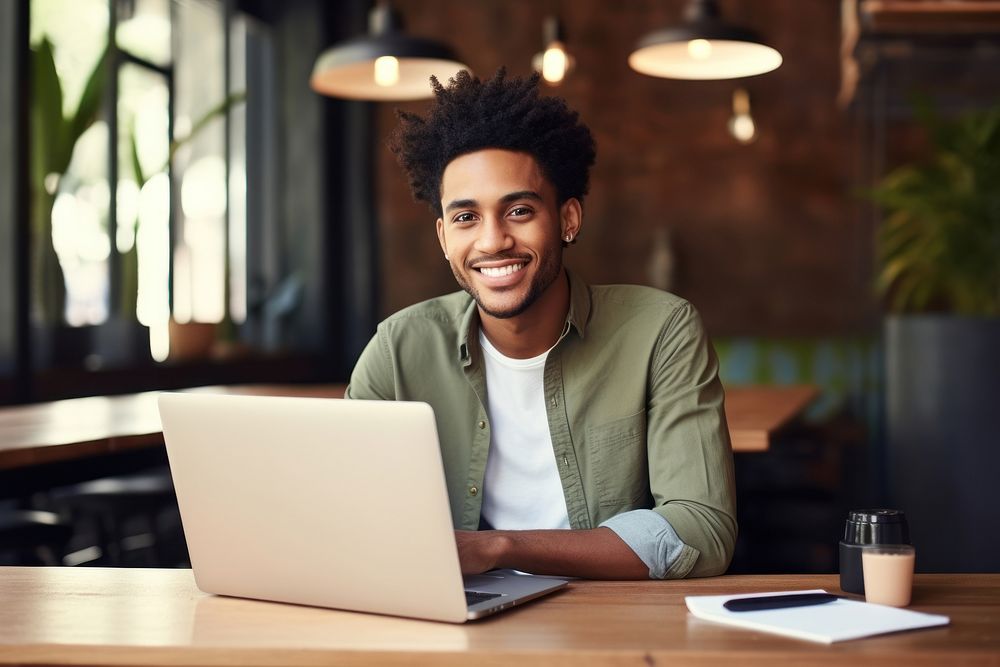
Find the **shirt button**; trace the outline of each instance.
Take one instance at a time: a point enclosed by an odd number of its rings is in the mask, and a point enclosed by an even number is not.
[[[479,421],[478,424],[478,428],[482,430],[486,428],[486,422],[484,421]]]
[[[475,486],[471,486],[469,490],[470,494],[470,495],[475,496],[478,494],[478,488]]]

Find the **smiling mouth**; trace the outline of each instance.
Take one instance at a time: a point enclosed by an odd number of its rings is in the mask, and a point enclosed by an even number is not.
[[[523,269],[525,264],[523,263],[518,263],[499,267],[484,267],[476,269],[485,276],[493,278],[497,278],[507,276],[517,272]]]

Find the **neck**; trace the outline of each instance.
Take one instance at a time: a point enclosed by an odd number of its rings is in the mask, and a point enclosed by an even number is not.
[[[561,334],[569,308],[569,298],[570,294],[568,278],[564,269],[549,288],[523,313],[514,317],[502,319],[495,318],[479,310],[482,331],[494,347],[507,357],[518,359],[527,359],[540,355],[554,346]]]

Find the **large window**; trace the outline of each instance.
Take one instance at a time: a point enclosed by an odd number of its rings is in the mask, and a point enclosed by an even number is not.
[[[0,269],[0,402],[41,400],[89,394],[234,382],[277,382],[344,379],[375,324],[370,264],[376,256],[370,198],[371,107],[363,103],[336,101],[317,95],[307,85],[316,56],[327,45],[363,30],[366,4],[304,0],[288,3],[215,0],[0,0],[0,46],[0,100],[0,108],[14,120],[0,125]]]
[[[36,357],[40,366],[55,365],[56,332],[74,329],[92,332],[91,343],[81,346],[88,367],[129,364],[151,358],[162,362],[182,348],[169,342],[196,325],[239,325],[247,316],[246,217],[246,141],[245,122],[246,52],[254,27],[245,19],[228,15],[226,2],[210,0],[31,0],[30,37],[32,48],[32,224],[32,324],[42,333]],[[112,331],[140,331],[141,346],[107,343]]]

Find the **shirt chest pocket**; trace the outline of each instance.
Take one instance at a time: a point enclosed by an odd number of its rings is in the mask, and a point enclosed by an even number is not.
[[[644,505],[649,496],[648,479],[648,463],[646,443],[646,417],[644,410],[630,416],[587,429],[588,450],[593,463],[592,474],[598,495],[600,508],[618,508],[622,511]]]

